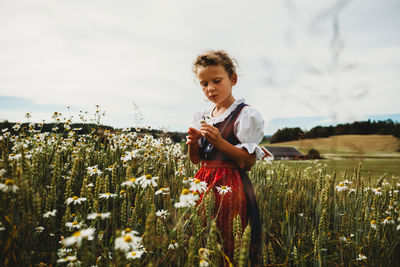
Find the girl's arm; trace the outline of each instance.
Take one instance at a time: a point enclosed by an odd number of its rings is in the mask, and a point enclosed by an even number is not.
[[[221,137],[218,128],[212,126],[208,124],[203,123],[200,131],[202,135],[206,137],[209,143],[210,143],[217,149],[229,157],[238,164],[239,168],[246,170],[250,170],[251,166],[255,164],[256,158],[255,153],[249,154],[245,149],[241,149],[236,147]]]
[[[201,134],[199,130],[196,129],[191,127],[188,132],[189,134],[189,136],[187,136],[187,140],[186,145],[188,145],[188,152],[190,160],[195,164],[201,163],[199,162],[201,161],[200,154],[200,147],[198,141],[199,138],[201,138]]]

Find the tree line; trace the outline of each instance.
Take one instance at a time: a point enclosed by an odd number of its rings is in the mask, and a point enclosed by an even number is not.
[[[390,119],[382,121],[357,121],[352,123],[340,124],[333,126],[318,126],[314,127],[308,131],[305,131],[298,127],[292,128],[286,128],[280,129],[271,136],[270,143],[275,143],[289,141],[312,138],[321,138],[328,137],[336,135],[348,135],[352,134],[367,135],[371,134],[390,135],[400,138],[400,123],[394,121]]]

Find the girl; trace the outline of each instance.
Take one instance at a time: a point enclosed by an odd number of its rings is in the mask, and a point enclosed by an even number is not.
[[[244,103],[243,99],[236,100],[232,94],[232,88],[237,82],[237,73],[232,59],[223,51],[209,51],[198,56],[193,65],[193,70],[198,79],[204,94],[215,105],[212,109],[195,115],[193,119],[193,127],[189,127],[187,139],[188,151],[191,162],[196,164],[201,163],[201,167],[194,177],[206,182],[209,190],[213,190],[216,198],[216,207],[222,206],[217,218],[217,225],[221,233],[225,252],[232,262],[234,244],[232,230],[232,220],[239,214],[242,221],[242,229],[244,229],[249,221],[251,228],[250,260],[252,265],[257,264],[258,260],[261,233],[258,207],[255,198],[253,187],[245,171],[249,170],[256,160],[262,158],[264,154],[258,144],[263,138],[263,132],[264,122],[259,112]],[[219,192],[227,192],[223,197]]]

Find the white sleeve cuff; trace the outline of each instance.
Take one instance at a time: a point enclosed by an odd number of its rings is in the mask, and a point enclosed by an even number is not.
[[[237,145],[234,147],[241,148],[239,149],[245,148],[249,154],[256,153],[256,159],[258,160],[262,159],[265,155],[263,151],[257,144],[258,143],[241,143]]]

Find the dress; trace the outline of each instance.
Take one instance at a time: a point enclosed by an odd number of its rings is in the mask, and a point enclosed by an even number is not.
[[[252,263],[257,263],[257,256],[259,254],[261,231],[258,208],[256,201],[252,184],[246,172],[238,167],[237,164],[228,157],[214,148],[204,137],[199,140],[202,163],[200,168],[194,177],[207,182],[209,191],[213,189],[216,201],[216,210],[218,209],[222,199],[222,205],[217,217],[217,225],[221,233],[225,252],[231,259],[233,258],[234,240],[232,232],[232,220],[239,214],[242,220],[243,231],[249,221],[252,229],[252,237],[250,253],[250,259]],[[218,128],[222,137],[234,146],[245,149],[250,153],[255,152],[258,159],[262,158],[263,154],[262,150],[258,147],[258,143],[262,140],[263,134],[263,121],[261,115],[255,110],[244,103],[244,100],[240,99],[235,101],[227,111],[219,117],[211,118],[211,111],[203,112],[201,117]],[[217,191],[216,186],[227,186],[233,190],[222,197]],[[199,115],[195,113],[194,120],[198,119]]]

